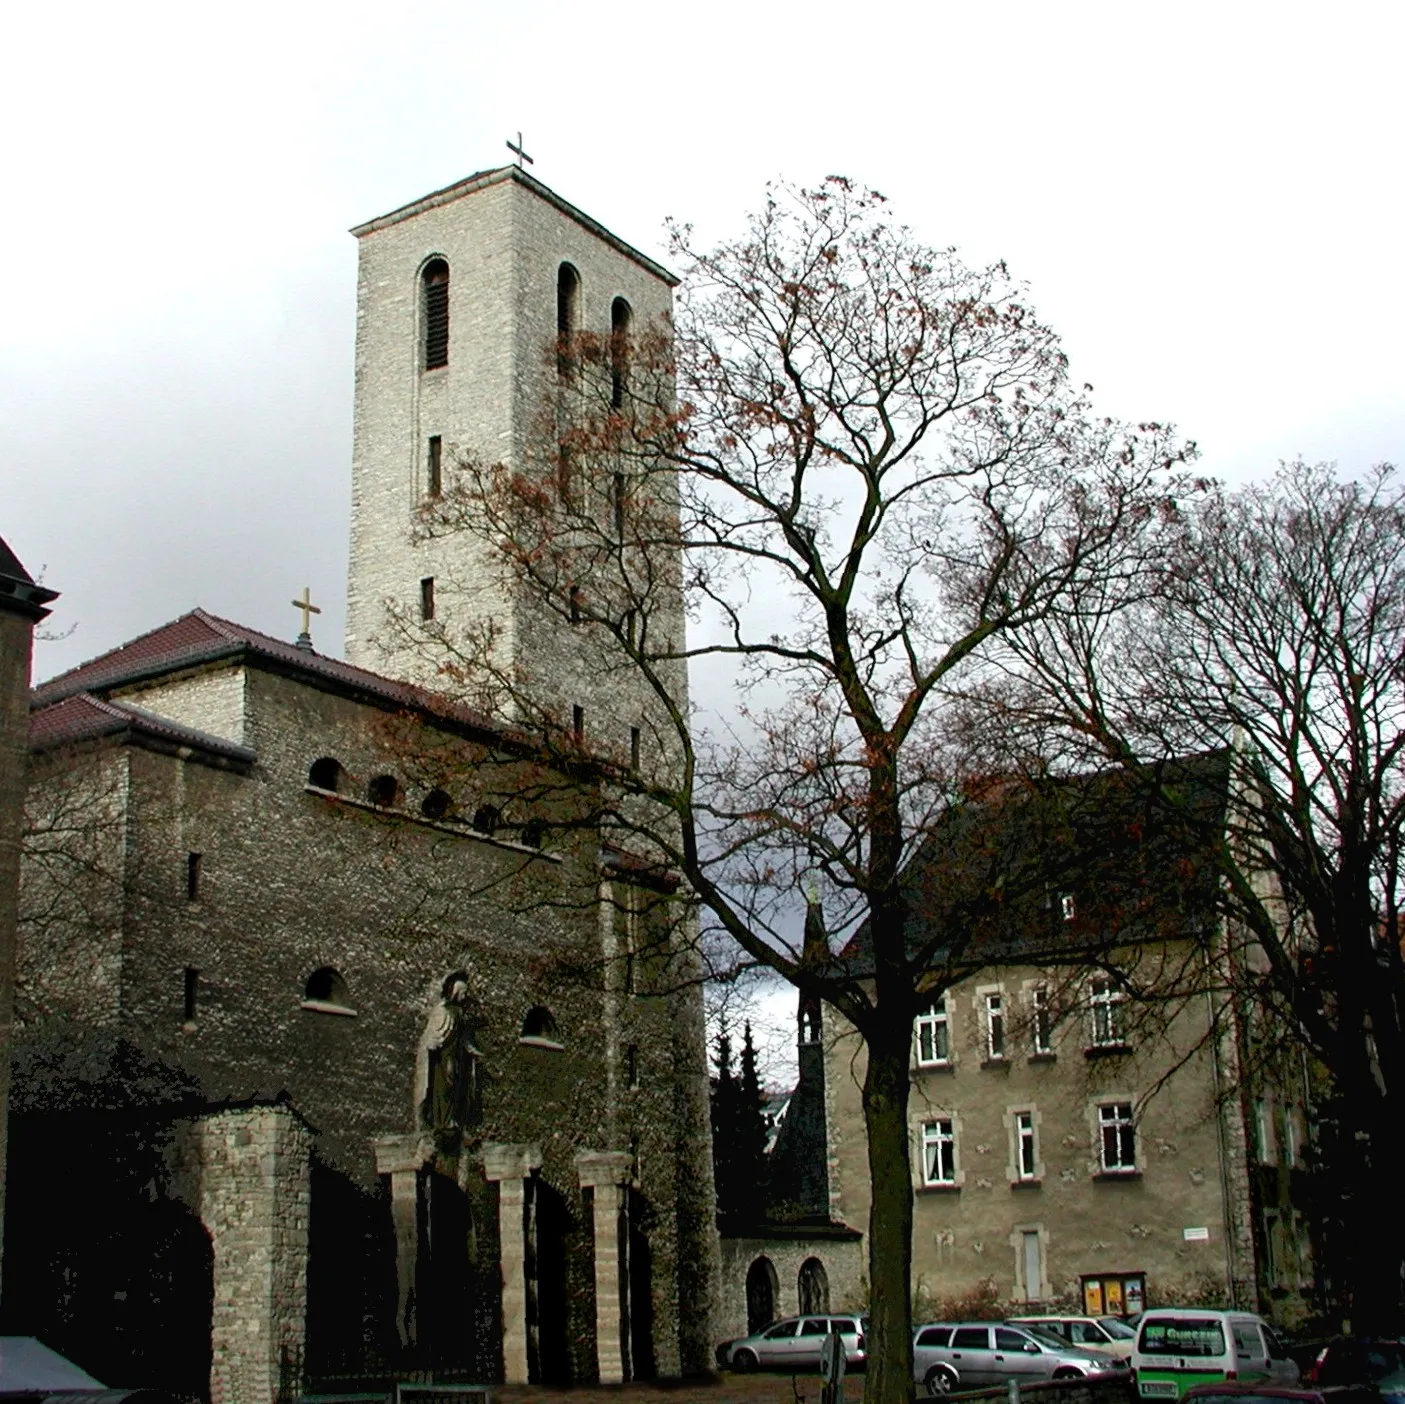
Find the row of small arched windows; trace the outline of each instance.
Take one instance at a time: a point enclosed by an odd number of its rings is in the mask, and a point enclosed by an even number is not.
[[[421,273],[421,293],[423,340],[423,370],[440,369],[448,364],[450,313],[449,295],[450,271],[447,260],[435,258],[426,263]],[[569,343],[579,329],[579,310],[581,298],[581,278],[577,269],[567,261],[558,267],[556,298],[557,302],[558,372],[562,379],[569,379],[574,371]],[[624,380],[624,361],[622,339],[629,333],[633,316],[631,306],[625,298],[616,296],[611,303],[611,335],[619,344],[612,361],[612,404],[617,409],[623,402]]]
[[[351,790],[351,777],[334,757],[321,757],[313,762],[308,772],[308,784],[315,788],[347,796]],[[397,778],[390,774],[379,774],[370,779],[365,788],[365,800],[378,808],[389,809],[403,807],[404,791]],[[434,822],[463,822],[452,796],[446,790],[437,787],[426,791],[420,802],[420,814]],[[479,804],[474,811],[468,825],[477,833],[488,836],[499,835],[505,827],[501,811],[492,804]],[[543,847],[545,825],[535,818],[515,827],[515,840],[533,848]]]
[[[305,983],[303,999],[305,1005],[354,1013],[348,983],[335,967],[326,966],[314,970]],[[541,1043],[555,1043],[557,1038],[557,1023],[549,1007],[538,1005],[528,1009],[522,1024],[520,1038]]]

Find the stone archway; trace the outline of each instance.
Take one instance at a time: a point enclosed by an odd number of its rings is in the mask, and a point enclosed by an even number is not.
[[[762,1256],[753,1261],[748,1270],[746,1281],[747,1311],[747,1326],[749,1334],[759,1331],[776,1319],[776,1309],[779,1293],[779,1283],[775,1268],[769,1258]]]
[[[797,1283],[799,1310],[801,1314],[827,1313],[830,1309],[829,1300],[829,1285],[826,1271],[820,1259],[813,1257],[804,1261],[799,1269]]]

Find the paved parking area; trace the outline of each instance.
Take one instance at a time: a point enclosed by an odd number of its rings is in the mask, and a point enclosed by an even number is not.
[[[494,1404],[586,1404],[820,1404],[822,1383],[818,1373],[798,1376],[762,1373],[743,1375],[728,1374],[715,1377],[659,1383],[651,1382],[602,1387],[586,1386],[569,1389],[548,1389],[535,1386],[503,1386],[493,1389]],[[847,1375],[844,1381],[845,1404],[861,1404],[863,1393],[863,1375]]]

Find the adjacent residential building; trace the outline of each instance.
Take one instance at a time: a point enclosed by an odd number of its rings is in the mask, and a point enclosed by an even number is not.
[[[1310,1237],[1304,1216],[1308,1109],[1303,1061],[1269,1055],[1221,964],[1242,957],[1223,939],[1207,852],[1231,799],[1231,758],[1222,753],[1185,763],[1179,813],[1151,809],[1118,777],[1088,777],[1035,797],[1011,787],[969,802],[913,863],[907,877],[914,941],[938,935],[937,991],[913,1025],[910,1136],[915,1201],[913,1275],[919,1314],[959,1300],[1125,1314],[1165,1302],[1234,1302],[1290,1323],[1309,1311]],[[848,1224],[866,1223],[870,1198],[860,1095],[865,1056],[855,1033],[839,1027],[826,1047],[831,1213]],[[850,948],[851,959],[864,960],[862,932]]]

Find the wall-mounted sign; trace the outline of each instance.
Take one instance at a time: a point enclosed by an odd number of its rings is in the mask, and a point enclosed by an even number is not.
[[[1082,1286],[1084,1313],[1089,1316],[1112,1315],[1132,1316],[1141,1312],[1145,1305],[1145,1273],[1129,1273],[1116,1273],[1082,1276]]]
[[[1208,1227],[1185,1227],[1183,1231],[1183,1239],[1187,1242],[1207,1242],[1210,1238]]]

